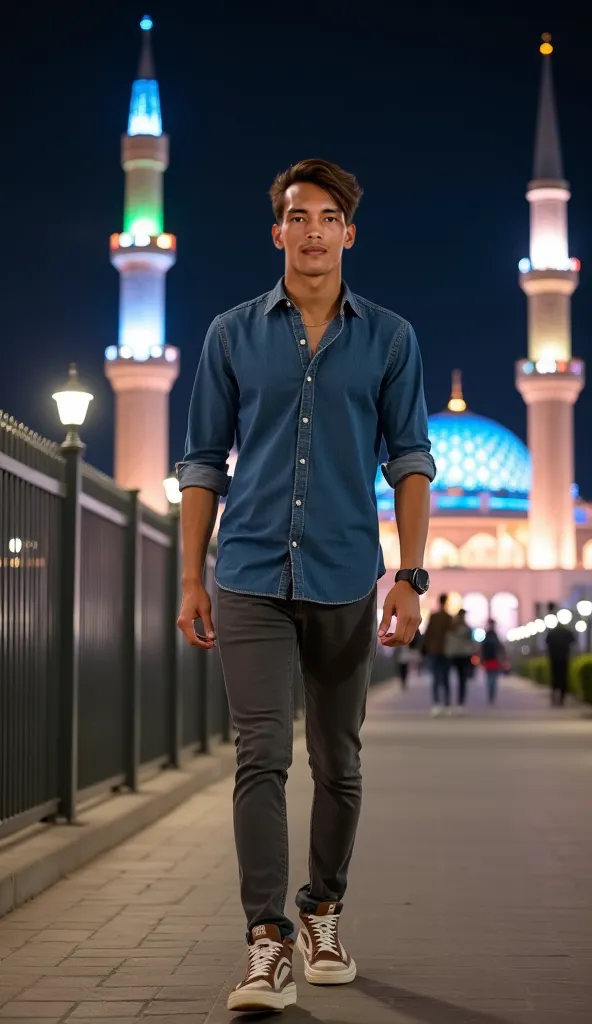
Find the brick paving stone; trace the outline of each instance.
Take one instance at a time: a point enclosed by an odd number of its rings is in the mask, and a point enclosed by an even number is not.
[[[373,693],[364,735],[365,803],[343,920],[343,936],[359,964],[359,977],[351,987],[327,989],[307,987],[296,956],[299,1005],[285,1015],[290,1024],[592,1024],[592,871],[592,817],[589,813],[592,725],[573,707],[560,714],[548,708],[545,692],[510,678],[502,682],[500,707],[491,712],[485,706],[481,681],[473,681],[467,718],[430,719],[428,683],[414,680],[406,695],[393,683]],[[164,819],[0,921],[0,1022],[118,1024],[139,1020],[155,1024],[224,1024],[233,1019],[225,1009],[225,992],[241,977],[245,947],[231,824],[231,780],[224,779]],[[291,894],[305,879],[311,789],[303,742],[298,740],[288,787],[292,857]]]

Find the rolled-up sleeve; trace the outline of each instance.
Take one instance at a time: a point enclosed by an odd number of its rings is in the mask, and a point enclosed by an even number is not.
[[[431,482],[435,477],[436,469],[428,436],[428,421],[423,382],[423,373],[421,357],[415,333],[410,324],[404,323],[395,340],[381,390],[379,407],[382,431],[388,450],[388,462],[381,467],[383,475],[393,489],[407,476],[413,474],[425,475]]]
[[[221,496],[225,496],[229,488],[228,457],[235,439],[238,407],[238,386],[233,371],[219,319],[215,318],[208,331],[196,375],[190,405],[187,437],[184,459],[176,465],[180,490],[190,487],[201,487],[212,491]]]

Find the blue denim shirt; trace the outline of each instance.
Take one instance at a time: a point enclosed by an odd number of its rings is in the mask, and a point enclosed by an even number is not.
[[[178,466],[179,488],[199,486],[227,497],[218,535],[217,582],[221,588],[248,594],[335,604],[354,602],[369,594],[384,571],[376,509],[375,478],[383,436],[390,456],[382,472],[393,489],[407,474],[422,474],[432,480],[436,470],[430,451],[420,355],[413,328],[403,318],[354,294],[344,285],[341,306],[312,357],[300,311],[288,300],[281,280],[272,291],[216,317],[208,330],[192,393],[185,458]],[[239,454],[232,479],[227,474],[229,453],[235,443]]]

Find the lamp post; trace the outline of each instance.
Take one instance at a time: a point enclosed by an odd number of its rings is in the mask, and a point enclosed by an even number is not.
[[[76,805],[78,762],[78,703],[79,681],[81,532],[81,501],[82,457],[85,447],[79,436],[77,428],[83,425],[92,396],[80,383],[75,364],[71,364],[67,383],[52,396],[56,402],[61,423],[69,430],[61,446],[65,464],[64,484],[65,490],[61,521],[61,670],[59,768],[59,815],[72,824],[76,817]]]
[[[576,606],[578,614],[581,616],[581,620],[580,620],[585,628],[583,630],[580,626],[578,630],[586,633],[586,648],[587,652],[591,652],[592,648],[592,640],[591,631],[592,623],[591,619],[592,615],[592,601],[587,599],[583,599],[578,601]]]
[[[182,635],[176,627],[181,588],[181,548],[180,527],[181,495],[176,474],[173,470],[163,482],[164,489],[168,503],[171,532],[171,546],[169,576],[170,626],[169,637],[169,661],[171,676],[171,714],[170,747],[169,751],[172,767],[181,768],[182,730],[182,712],[181,661],[184,656]]]
[[[62,445],[62,450],[75,449],[79,451],[84,450],[84,446],[78,434],[77,428],[84,423],[90,402],[93,398],[92,394],[83,388],[78,377],[76,364],[70,363],[68,380],[59,391],[55,392],[52,397],[56,402],[61,423],[68,428],[68,433]]]

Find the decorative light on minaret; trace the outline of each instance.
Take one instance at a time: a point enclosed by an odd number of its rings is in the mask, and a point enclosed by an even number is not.
[[[143,36],[138,76],[132,87],[127,133],[122,138],[122,165],[125,172],[125,189],[123,230],[110,236],[111,262],[120,273],[120,307],[118,344],[106,348],[105,371],[116,395],[115,454],[115,478],[123,487],[138,490],[144,503],[162,512],[168,510],[163,481],[169,473],[169,393],[179,373],[179,350],[166,344],[165,309],[165,278],[176,259],[176,237],[164,231],[163,208],[163,175],[168,166],[169,154],[168,137],[163,133],[158,82],[155,77],[151,46],[152,20],[146,15],[140,24]]]
[[[579,260],[568,256],[567,204],[570,198],[569,184],[564,178],[551,66],[552,43],[550,34],[544,33],[540,47],[543,63],[536,134],[533,178],[528,184],[526,197],[530,205],[530,256],[519,260],[520,284],[528,299],[528,359],[517,363],[516,385],[527,405],[528,444],[532,460],[532,484],[530,496],[528,563],[532,569],[574,568],[576,564],[576,541],[573,494],[574,476],[574,442],[573,407],[584,384],[584,363],[571,357],[571,297],[578,284]]]

